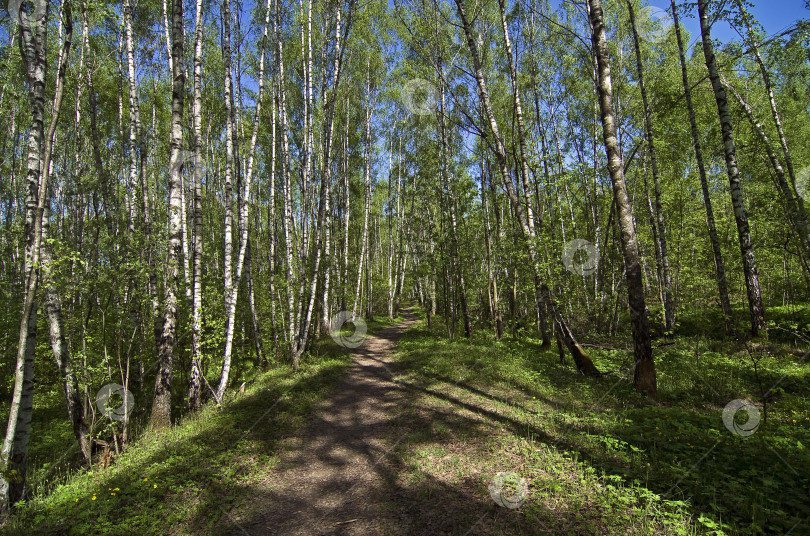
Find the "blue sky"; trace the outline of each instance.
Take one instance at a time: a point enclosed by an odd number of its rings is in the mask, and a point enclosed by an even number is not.
[[[751,12],[764,28],[768,35],[773,35],[782,31],[798,20],[810,18],[810,12],[805,7],[805,0],[754,0]],[[724,21],[719,21],[712,29],[712,37],[724,43],[732,41],[739,41],[739,35]],[[690,18],[681,16],[680,21],[683,27],[691,33],[690,45],[694,45],[699,37],[699,23],[697,17],[697,9],[695,8]],[[650,0],[649,5],[667,10],[671,3],[667,0]],[[678,5],[683,3],[678,0]]]

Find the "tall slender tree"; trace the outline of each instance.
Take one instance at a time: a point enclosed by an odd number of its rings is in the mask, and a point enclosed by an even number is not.
[[[203,168],[202,107],[203,12],[203,0],[196,0],[195,30],[194,37],[192,128],[193,157],[192,194],[192,216],[193,223],[192,264],[193,274],[192,278],[191,329],[191,370],[189,378],[188,401],[189,409],[196,410],[201,406],[202,380],[202,348],[201,344],[202,330],[202,256],[203,252],[202,191]]]
[[[37,2],[21,5],[18,12],[19,44],[28,86],[28,96],[31,118],[27,144],[25,186],[24,265],[23,269],[24,293],[13,388],[6,434],[0,452],[0,465],[4,470],[0,476],[0,515],[4,515],[12,505],[24,497],[26,489],[26,475],[33,409],[34,365],[37,331],[37,293],[40,276],[40,261],[42,238],[42,225],[48,189],[48,173],[43,169],[50,161],[50,145],[47,140],[52,139],[59,116],[65,72],[72,33],[72,17],[70,0],[65,0],[59,13],[65,23],[65,40],[60,46],[60,70],[53,109],[47,139],[44,128],[46,73],[46,41],[47,13],[44,5]]]
[[[166,277],[162,329],[158,357],[158,364],[150,422],[150,429],[161,430],[171,426],[171,406],[173,367],[173,355],[176,342],[178,294],[182,233],[180,196],[181,180],[184,164],[182,149],[183,145],[183,112],[185,87],[183,0],[172,0],[172,59],[173,57],[169,175],[168,180],[169,207],[168,234],[168,250],[165,273]]]
[[[646,89],[644,75],[644,69],[635,15],[632,2],[628,0],[628,8],[633,36],[636,59],[639,90],[641,94],[644,119],[644,130],[649,156],[654,188],[654,210],[655,226],[657,233],[656,247],[660,255],[660,268],[659,273],[664,309],[664,323],[666,331],[669,332],[674,329],[675,323],[674,298],[672,288],[672,280],[667,239],[667,233],[662,202],[661,182],[660,178],[657,154],[653,135],[652,116]]]
[[[603,137],[608,163],[608,169],[613,187],[613,196],[617,211],[617,219],[621,232],[621,240],[628,294],[628,300],[633,338],[635,363],[634,376],[635,387],[653,398],[657,393],[657,386],[643,285],[636,233],[634,226],[632,209],[625,180],[622,160],[617,137],[616,120],[613,107],[613,90],[608,47],[601,0],[588,0],[588,10],[592,32],[592,43],[597,63],[597,89],[603,129]]]
[[[685,101],[690,124],[690,129],[701,186],[707,225],[715,266],[715,277],[718,288],[718,295],[722,312],[723,312],[726,334],[731,334],[733,326],[732,313],[726,279],[726,271],[717,231],[702,151],[700,143],[699,131],[692,99],[692,90],[688,78],[684,46],[680,25],[678,21],[679,16],[675,0],[671,0],[671,6],[680,62]]]
[[[698,0],[698,8],[704,56],[715,98],[722,134],[723,148],[735,221],[736,222],[749,308],[752,335],[756,336],[760,330],[765,329],[764,308],[761,293],[757,266],[741,184],[731,118],[726,95],[726,90],[721,80],[712,42],[708,11],[709,7],[708,0]]]

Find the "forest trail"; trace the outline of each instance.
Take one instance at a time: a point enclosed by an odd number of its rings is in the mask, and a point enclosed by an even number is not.
[[[391,421],[404,405],[406,391],[393,380],[389,356],[402,332],[418,320],[408,311],[404,311],[406,320],[367,337],[362,345],[353,352],[353,363],[332,394],[309,419],[303,430],[283,442],[280,464],[257,488],[255,499],[223,516],[217,534],[284,535],[361,535],[382,534],[389,525],[393,513],[385,510],[392,473],[385,459],[396,445],[391,440]]]

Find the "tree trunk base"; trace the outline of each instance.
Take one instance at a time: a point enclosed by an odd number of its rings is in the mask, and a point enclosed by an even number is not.
[[[634,380],[635,388],[640,392],[644,393],[651,398],[655,398],[657,393],[656,377],[655,373],[654,364],[651,360],[642,360],[635,363]]]

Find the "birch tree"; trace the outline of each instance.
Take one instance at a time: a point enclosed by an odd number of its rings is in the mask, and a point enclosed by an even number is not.
[[[25,184],[24,269],[23,273],[25,288],[20,325],[12,396],[6,433],[0,453],[0,515],[5,515],[11,506],[24,497],[26,489],[26,476],[33,407],[33,379],[37,331],[37,293],[40,275],[40,261],[42,238],[42,226],[48,189],[48,171],[52,144],[47,141],[52,138],[58,121],[68,55],[72,36],[72,17],[70,0],[61,5],[60,16],[65,24],[65,38],[61,45],[59,73],[53,109],[47,138],[44,129],[46,74],[46,44],[47,13],[44,5],[35,2],[23,5],[19,9],[19,43],[28,85],[28,99],[31,112],[31,119],[27,147]]]
[[[749,308],[752,335],[756,336],[760,330],[765,329],[764,308],[762,300],[757,265],[752,242],[747,211],[743,197],[732,125],[725,88],[721,80],[711,37],[711,29],[708,16],[708,0],[698,0],[698,8],[703,48],[703,53],[714,93],[719,120],[721,126],[723,147],[734,216],[736,223]]]
[[[635,365],[634,372],[634,386],[651,397],[655,397],[657,392],[656,376],[655,372],[637,241],[633,220],[633,215],[624,175],[624,169],[618,143],[616,121],[613,106],[613,92],[609,56],[601,0],[588,0],[588,9],[592,33],[592,43],[597,62],[597,89],[603,129],[603,136],[617,213],[617,219],[621,232],[621,239],[628,293],[628,302],[633,336]]]
[[[674,0],[671,0],[671,6],[680,64],[685,101],[689,118],[691,136],[694,148],[696,165],[698,170],[706,215],[706,220],[715,266],[715,277],[718,289],[718,295],[724,318],[726,334],[731,334],[733,324],[732,315],[726,279],[726,271],[717,231],[708,183],[692,97],[692,92],[687,73],[687,66],[680,26],[678,20],[678,10]]]
[[[172,423],[171,406],[173,367],[173,355],[176,342],[178,294],[182,236],[180,192],[182,185],[181,179],[184,163],[182,154],[183,140],[183,111],[185,88],[183,0],[172,0],[172,95],[168,189],[169,199],[168,248],[165,272],[166,276],[162,329],[158,357],[158,364],[151,415],[149,424],[152,429],[159,430],[170,427]]]

